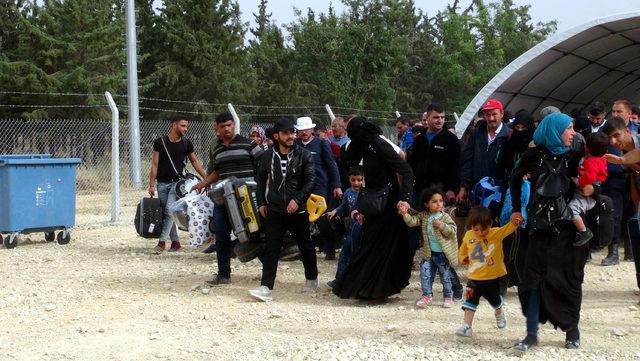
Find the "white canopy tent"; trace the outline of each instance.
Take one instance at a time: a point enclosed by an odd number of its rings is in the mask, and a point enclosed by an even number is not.
[[[636,104],[640,102],[640,10],[593,20],[560,34],[555,35],[533,47],[508,65],[486,84],[473,99],[467,107],[456,125],[457,134],[461,136],[480,108],[489,99],[494,98],[500,100],[505,108],[515,112],[523,108],[535,115],[543,108],[550,105],[556,106],[566,113],[577,107],[585,107],[595,101],[600,101],[609,104],[618,99],[626,99]]]

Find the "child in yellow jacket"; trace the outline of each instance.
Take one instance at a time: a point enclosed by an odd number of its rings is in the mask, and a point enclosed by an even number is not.
[[[425,307],[431,303],[433,298],[432,286],[437,272],[443,285],[443,293],[444,299],[442,307],[449,308],[453,305],[452,276],[451,264],[457,264],[458,257],[457,230],[456,225],[451,216],[444,212],[444,193],[439,187],[429,187],[420,195],[420,203],[425,209],[420,212],[411,209],[407,202],[399,202],[398,209],[408,227],[421,226],[424,241],[423,252],[423,258],[420,269],[422,296],[416,303],[416,307]]]
[[[472,336],[472,324],[474,315],[479,303],[480,297],[484,297],[495,310],[496,326],[501,329],[505,328],[507,323],[505,313],[502,308],[503,299],[500,293],[500,286],[499,279],[507,274],[506,267],[504,263],[503,240],[515,231],[522,220],[510,222],[501,227],[492,227],[493,217],[490,210],[484,207],[475,207],[470,210],[467,220],[467,230],[459,249],[459,262],[468,265],[468,280],[463,307],[464,313],[464,325],[455,331],[458,336],[468,337]]]

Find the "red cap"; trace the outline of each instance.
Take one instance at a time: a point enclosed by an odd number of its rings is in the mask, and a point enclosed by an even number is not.
[[[495,99],[489,99],[483,106],[481,111],[498,109],[502,111],[504,111],[503,106],[501,102]]]

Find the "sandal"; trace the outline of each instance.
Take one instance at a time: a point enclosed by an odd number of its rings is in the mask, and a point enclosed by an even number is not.
[[[521,341],[515,344],[512,348],[513,349],[517,351],[524,352],[528,351],[531,348],[537,345],[538,343],[537,338],[528,336],[526,338]]]

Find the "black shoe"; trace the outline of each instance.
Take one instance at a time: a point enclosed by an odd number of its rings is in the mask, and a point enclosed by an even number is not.
[[[463,288],[461,288],[453,290],[453,300],[457,302],[458,301],[462,300],[463,296]]]
[[[537,345],[538,343],[537,337],[532,335],[527,335],[523,340],[515,344],[512,348],[513,349],[517,351],[524,352],[528,351],[531,348]]]
[[[580,341],[579,339],[577,340],[566,340],[565,343],[564,347],[567,349],[578,349],[580,346]]]
[[[205,282],[208,284],[214,286],[219,285],[230,284],[230,278],[226,277],[223,277],[219,275],[217,275],[211,280]]]
[[[593,234],[591,230],[587,228],[585,231],[578,231],[576,232],[575,241],[573,242],[573,246],[575,247],[579,247],[584,245],[593,238]]]
[[[327,286],[332,289],[335,285],[337,281],[335,280],[336,279],[332,280],[328,282],[327,281]]]
[[[210,254],[216,251],[216,243],[211,243],[207,248],[202,251],[202,253],[209,254]]]
[[[619,263],[619,257],[617,253],[612,253],[608,255],[601,261],[601,265],[604,266],[609,266],[618,265]]]

